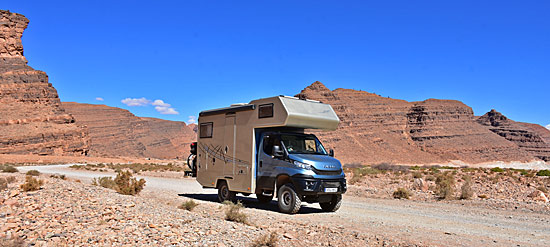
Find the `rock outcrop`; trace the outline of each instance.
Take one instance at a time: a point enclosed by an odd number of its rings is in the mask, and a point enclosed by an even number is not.
[[[196,133],[183,122],[171,121],[153,118],[137,117],[128,111],[123,109],[101,105],[86,104],[69,102],[63,102],[62,104],[65,109],[75,117],[77,124],[87,128],[91,139],[90,144],[90,156],[117,157],[137,157],[167,159],[176,158],[186,158],[189,153],[189,144],[196,139]]]
[[[431,99],[420,102],[409,102],[402,100],[387,98],[367,92],[348,89],[338,89],[331,91],[318,81],[301,91],[296,97],[312,99],[331,104],[340,118],[341,122],[338,129],[332,132],[316,131],[326,146],[335,149],[337,157],[345,163],[360,163],[373,164],[386,162],[395,163],[417,164],[443,162],[458,160],[470,163],[475,163],[491,161],[527,161],[535,158],[513,143],[490,131],[486,127],[476,123],[472,109],[461,102],[453,100],[441,100]]]
[[[87,153],[88,147],[88,141],[86,129],[76,125],[73,117],[65,112],[60,105],[60,101],[56,89],[48,81],[48,77],[45,72],[35,70],[27,65],[27,61],[23,54],[23,49],[21,37],[29,22],[27,18],[22,15],[0,9],[0,154],[30,154],[83,155]]]
[[[488,127],[493,132],[516,144],[523,150],[529,153],[535,157],[545,161],[550,162],[550,131],[547,129],[539,125],[527,123],[516,122],[507,118],[499,112],[493,109],[477,119],[477,122]]]

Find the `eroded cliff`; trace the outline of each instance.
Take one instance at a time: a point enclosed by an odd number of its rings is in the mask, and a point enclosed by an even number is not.
[[[56,89],[48,81],[48,77],[45,72],[35,70],[27,65],[27,61],[23,54],[23,49],[21,37],[29,22],[27,18],[22,15],[0,9],[0,149],[0,153],[7,154],[31,154],[82,155],[86,154],[88,149],[88,139],[86,129],[76,125],[73,117],[65,112],[60,105],[60,101]]]

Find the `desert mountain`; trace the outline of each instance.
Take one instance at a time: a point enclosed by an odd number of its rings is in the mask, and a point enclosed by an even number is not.
[[[86,129],[76,125],[72,116],[66,113],[60,105],[60,101],[56,90],[48,81],[48,77],[45,72],[35,70],[27,65],[27,61],[23,54],[23,49],[21,37],[29,22],[27,18],[22,15],[0,9],[0,154],[34,154],[81,155],[86,153],[88,148],[88,140]]]
[[[138,157],[163,159],[180,158],[186,158],[189,152],[189,144],[196,139],[196,134],[193,130],[194,126],[188,126],[183,122],[171,121],[153,118],[138,117],[126,110],[110,106],[77,103],[69,102],[63,102],[62,105],[76,120],[77,125],[88,128],[90,139],[90,156],[118,157],[120,156],[131,157]]]
[[[550,131],[542,126],[535,124],[516,122],[507,118],[499,112],[493,109],[477,119],[477,122],[483,125],[488,126],[491,131],[518,145],[522,150],[526,151],[537,158],[550,162]]]
[[[387,98],[367,92],[348,89],[336,89],[331,91],[318,81],[303,90],[296,96],[321,101],[332,105],[341,120],[339,128],[333,132],[317,132],[327,146],[335,149],[338,158],[345,163],[359,162],[369,164],[374,164],[384,162],[407,163],[411,164],[443,162],[458,160],[470,163],[475,163],[491,161],[527,161],[536,159],[534,155],[523,148],[493,132],[488,127],[478,123],[471,108],[459,101],[430,99],[419,102],[409,102],[402,100]]]

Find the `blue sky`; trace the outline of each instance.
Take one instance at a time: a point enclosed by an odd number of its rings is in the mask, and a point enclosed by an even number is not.
[[[31,21],[23,36],[25,54],[32,67],[47,72],[63,101],[102,104],[124,108],[137,115],[184,121],[203,110],[280,94],[293,95],[316,80],[323,82],[329,89],[342,88],[359,89],[394,98],[416,101],[432,98],[460,100],[472,107],[478,116],[494,108],[512,119],[544,125],[550,124],[550,1],[382,1],[243,1],[47,1],[3,0],[0,8],[23,14]]]

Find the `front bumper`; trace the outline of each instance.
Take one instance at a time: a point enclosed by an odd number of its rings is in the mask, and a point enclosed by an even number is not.
[[[293,183],[298,194],[306,196],[310,195],[333,194],[344,194],[347,190],[347,186],[345,178],[333,179],[304,178],[302,177],[291,177]]]

